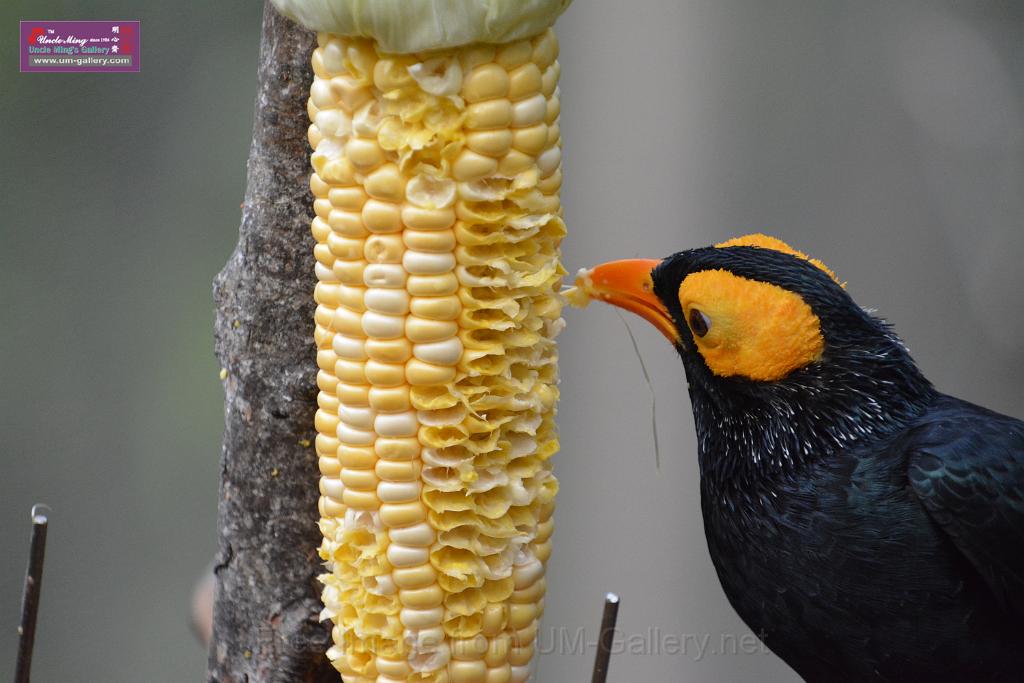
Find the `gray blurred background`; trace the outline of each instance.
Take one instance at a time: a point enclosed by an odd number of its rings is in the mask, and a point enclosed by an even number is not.
[[[186,627],[190,590],[213,554],[222,394],[213,357],[210,283],[235,244],[252,114],[261,9],[255,0],[204,2],[8,0],[0,6],[0,545],[0,678],[12,670],[31,504],[42,499],[54,507],[35,667],[38,681],[170,682],[202,679],[206,658]],[[938,387],[1012,415],[1024,416],[1024,270],[1024,3],[1008,1],[580,0],[561,19],[566,238],[563,257],[569,270],[617,257],[655,256],[753,231],[769,231],[830,264],[858,301],[891,319]],[[682,373],[674,353],[647,324],[631,320],[657,392],[661,469],[654,468],[649,393],[623,325],[610,308],[570,311],[562,342],[561,491],[539,670],[542,683],[587,680],[604,592],[620,592],[623,652],[612,658],[612,681],[793,681],[794,673],[753,641],[724,598],[707,555],[699,513],[693,429]],[[18,74],[15,21],[35,19],[142,19],[142,74]]]

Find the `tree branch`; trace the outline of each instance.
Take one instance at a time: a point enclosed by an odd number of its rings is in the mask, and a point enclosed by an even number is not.
[[[306,102],[312,77],[309,60],[316,36],[284,18],[265,3],[253,141],[248,163],[248,181],[238,245],[214,284],[216,309],[216,353],[227,373],[224,441],[222,449],[213,638],[209,661],[209,681],[339,681],[324,655],[330,641],[329,629],[318,622],[320,563],[316,551],[321,536],[317,528],[317,464],[314,450],[315,368],[312,336],[314,272],[309,206]]]

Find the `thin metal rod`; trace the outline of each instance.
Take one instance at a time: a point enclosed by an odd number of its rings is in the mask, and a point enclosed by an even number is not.
[[[30,553],[23,594],[21,623],[18,630],[19,642],[14,683],[29,683],[39,603],[47,533],[49,507],[38,503],[31,511],[32,527]]]
[[[592,679],[592,683],[606,683],[608,673],[610,656],[613,643],[620,600],[618,595],[614,593],[608,593],[605,600],[601,628],[599,635]]]

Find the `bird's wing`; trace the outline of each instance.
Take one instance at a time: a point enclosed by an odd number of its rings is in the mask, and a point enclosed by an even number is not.
[[[932,518],[980,573],[1000,602],[1011,612],[1024,616],[1024,422],[954,399],[944,399],[910,437],[909,480],[914,491]]]

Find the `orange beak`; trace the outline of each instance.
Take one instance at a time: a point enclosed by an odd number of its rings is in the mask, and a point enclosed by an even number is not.
[[[651,272],[661,261],[653,259],[627,259],[601,264],[591,269],[582,271],[577,277],[576,285],[590,296],[632,312],[642,317],[652,324],[667,338],[674,344],[678,343],[679,335],[669,313],[664,305],[654,292]]]

